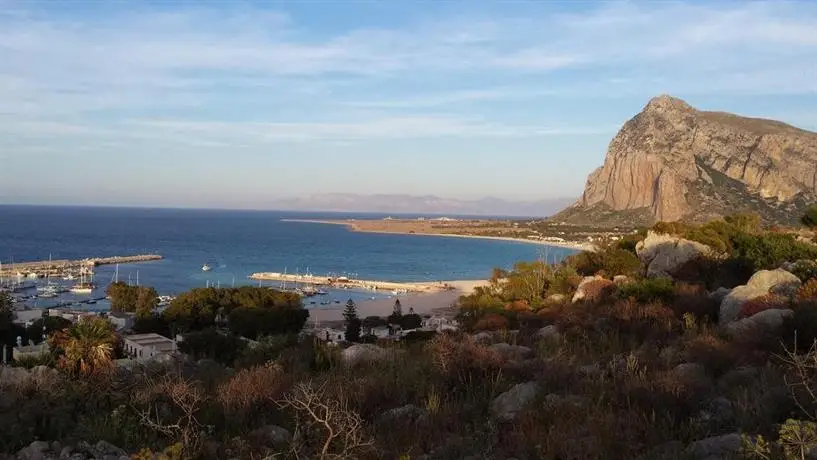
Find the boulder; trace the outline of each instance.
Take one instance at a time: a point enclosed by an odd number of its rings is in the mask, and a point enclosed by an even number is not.
[[[610,295],[615,291],[615,284],[611,281],[596,275],[595,277],[585,277],[580,283],[572,299],[573,304],[580,301],[597,302]]]
[[[251,432],[250,437],[261,441],[264,445],[271,446],[286,444],[292,439],[291,433],[286,429],[276,425],[265,425]]]
[[[636,244],[636,253],[647,268],[647,277],[670,277],[685,264],[690,261],[712,253],[712,249],[704,244],[670,235],[649,231],[646,238]]]
[[[426,422],[428,419],[428,413],[424,410],[412,404],[409,404],[404,406],[388,410],[384,412],[379,416],[378,421],[381,423],[399,423],[420,424]]]
[[[558,329],[555,325],[548,325],[538,330],[536,334],[535,334],[538,339],[547,341],[552,342],[557,342],[561,340],[561,334]]]
[[[722,302],[725,297],[732,291],[729,289],[724,287],[720,287],[708,294],[708,298],[718,302]]]
[[[730,458],[739,453],[742,444],[740,435],[736,433],[729,434],[707,438],[693,442],[687,448],[685,453],[692,458],[697,459],[711,459]]]
[[[768,294],[768,290],[758,287],[746,285],[742,285],[736,287],[727,295],[722,300],[719,310],[719,324],[725,325],[736,320],[743,304],[748,301]]]
[[[485,331],[474,334],[472,337],[475,342],[481,344],[487,344],[493,342],[493,336],[490,332]]]
[[[672,373],[681,381],[688,385],[700,386],[704,386],[708,385],[710,381],[703,366],[697,363],[682,363],[673,368]]]
[[[518,413],[534,402],[539,392],[539,385],[535,382],[529,382],[516,385],[508,391],[499,395],[492,401],[490,409],[493,415],[498,419],[508,421],[513,420]]]
[[[344,363],[348,365],[355,365],[363,363],[370,363],[385,360],[388,356],[387,350],[372,344],[357,344],[343,350],[341,356]]]
[[[544,299],[549,303],[560,303],[564,302],[567,298],[567,296],[563,294],[553,294]]]
[[[613,283],[617,285],[618,286],[630,283],[632,280],[631,278],[625,275],[617,275],[613,277]]]
[[[50,448],[50,443],[43,441],[34,441],[26,447],[17,452],[17,458],[21,460],[45,460],[45,454]]]
[[[733,338],[745,337],[749,335],[769,333],[774,333],[782,326],[785,319],[792,316],[794,312],[789,309],[769,309],[760,312],[750,317],[741,319],[733,322],[727,325],[727,333]]]
[[[798,290],[802,283],[797,276],[785,270],[779,269],[774,270],[762,270],[755,273],[747,282],[747,286],[759,288],[771,293],[781,295],[791,296]]]
[[[527,347],[512,345],[505,343],[498,343],[490,346],[490,349],[494,351],[504,359],[510,361],[520,361],[528,358],[533,355],[532,349]]]

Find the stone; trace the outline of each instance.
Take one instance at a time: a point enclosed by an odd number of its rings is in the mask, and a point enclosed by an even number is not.
[[[791,317],[794,312],[789,309],[769,309],[760,312],[750,317],[741,319],[728,324],[726,327],[727,333],[733,338],[738,338],[767,333],[773,333],[779,330],[783,324],[785,319]]]
[[[734,288],[729,294],[725,296],[721,303],[719,310],[719,322],[722,326],[728,324],[736,320],[744,303],[748,301],[768,294],[767,290],[760,287],[746,285],[742,285]]]
[[[481,344],[487,344],[492,342],[493,340],[493,335],[489,332],[485,331],[474,334],[472,337],[475,342]]]
[[[0,369],[0,386],[19,386],[25,384],[28,380],[30,374],[26,369],[17,367],[1,366]]]
[[[615,289],[615,283],[600,276],[582,278],[572,299],[572,303],[576,303],[580,301],[596,302],[613,293]]]
[[[59,458],[61,460],[68,460],[70,459],[73,452],[73,448],[69,446],[65,446],[67,447],[63,447],[60,451]]]
[[[743,117],[726,113],[697,110],[682,100],[663,94],[650,100],[643,110],[625,123],[610,143],[603,165],[588,176],[582,198],[550,219],[556,222],[596,225],[606,227],[621,225],[649,225],[657,221],[704,221],[738,212],[758,212],[764,221],[795,224],[808,202],[813,204],[817,187],[812,178],[817,176],[817,134],[774,121]]]
[[[412,404],[409,404],[404,406],[388,410],[382,413],[378,419],[379,423],[391,423],[398,422],[414,424],[420,424],[428,421],[428,413],[424,410]]]
[[[500,420],[509,421],[514,419],[516,415],[534,402],[539,392],[539,385],[535,382],[528,382],[523,384],[518,384],[506,392],[499,395],[492,402],[490,408],[493,415]]]
[[[702,386],[708,385],[710,381],[703,366],[697,363],[682,363],[673,368],[673,374],[680,380],[689,385]]]
[[[276,425],[265,425],[251,432],[250,436],[255,439],[258,439],[266,445],[271,446],[280,445],[289,443],[292,438],[292,434],[286,429]]]
[[[533,352],[531,348],[523,346],[512,345],[505,343],[498,343],[490,346],[490,349],[499,354],[503,359],[511,361],[521,361],[532,356]]]
[[[26,447],[17,452],[17,458],[21,460],[45,460],[45,454],[50,448],[50,443],[43,441],[34,441]]]
[[[558,329],[555,325],[548,325],[538,330],[536,334],[535,334],[537,338],[544,341],[553,342],[559,342],[561,339],[561,334]]]
[[[356,344],[343,350],[341,356],[342,360],[345,364],[353,366],[358,364],[376,362],[385,360],[388,356],[387,350],[372,344]]]
[[[685,264],[692,260],[708,255],[713,252],[711,248],[701,243],[665,234],[649,231],[645,239],[637,243],[636,252],[639,258],[647,268],[647,277],[670,277]]]
[[[695,416],[694,421],[701,426],[708,426],[717,427],[731,422],[734,417],[734,411],[732,402],[724,397],[716,397],[705,402],[699,413]]]
[[[566,295],[562,294],[553,294],[544,299],[549,303],[562,303],[566,301],[567,297]]]
[[[742,443],[740,435],[736,433],[729,434],[707,438],[693,442],[687,448],[685,452],[687,455],[695,459],[711,459],[730,458],[740,452]]]
[[[114,456],[118,459],[119,456],[127,455],[127,452],[120,448],[104,440],[100,440],[94,447],[94,451],[103,456]]]
[[[613,277],[613,283],[617,285],[618,286],[630,283],[633,282],[631,278],[625,275],[617,275]]]
[[[747,282],[747,286],[758,288],[774,294],[790,296],[794,294],[798,290],[802,283],[797,276],[785,270],[779,269],[774,270],[762,270],[755,273]]]
[[[720,287],[708,294],[708,298],[718,302],[722,302],[725,297],[732,291],[729,289],[724,287]]]

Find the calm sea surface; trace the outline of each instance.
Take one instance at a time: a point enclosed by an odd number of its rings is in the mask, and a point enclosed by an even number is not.
[[[494,267],[510,268],[516,261],[531,260],[546,256],[551,260],[564,257],[570,250],[525,243],[445,237],[359,233],[349,231],[343,226],[281,221],[287,219],[383,218],[383,215],[282,212],[75,207],[0,206],[0,261],[6,264],[16,261],[81,258],[154,253],[164,256],[162,261],[119,266],[119,279],[154,286],[160,294],[175,294],[210,283],[225,286],[254,283],[247,278],[253,272],[309,272],[319,276],[331,273],[367,279],[399,281],[426,281],[487,278]],[[95,281],[99,288],[94,297],[100,296],[114,275],[114,266],[97,267]],[[371,297],[371,293],[332,292],[332,296],[341,299]],[[57,300],[36,299],[31,301],[43,307],[58,301],[72,300],[72,295],[66,294]],[[206,263],[214,268],[205,273],[200,268]]]

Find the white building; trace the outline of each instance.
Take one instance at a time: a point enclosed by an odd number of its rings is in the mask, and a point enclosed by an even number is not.
[[[439,332],[446,331],[455,331],[459,329],[459,323],[454,319],[436,315],[423,319],[422,328],[425,330],[431,330]]]
[[[165,354],[173,354],[177,352],[177,347],[175,341],[155,333],[148,333],[146,334],[137,334],[124,337],[124,350],[130,357],[139,361],[145,360],[149,360],[157,356]]]
[[[117,312],[110,312],[108,315],[108,320],[114,325],[117,330],[126,330],[132,328],[134,324],[135,320],[135,313]]]
[[[13,323],[24,325],[28,325],[32,322],[42,318],[43,314],[43,309],[28,309],[26,310],[15,310]]]

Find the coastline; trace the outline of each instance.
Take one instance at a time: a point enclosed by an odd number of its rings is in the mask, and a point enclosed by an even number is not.
[[[411,293],[392,298],[360,301],[356,305],[359,318],[364,318],[368,316],[387,316],[392,312],[395,299],[400,299],[404,313],[412,309],[416,314],[425,315],[439,314],[445,316],[453,316],[454,312],[453,306],[462,295],[467,295],[473,292],[476,287],[489,285],[489,280],[456,280],[443,282],[455,288],[443,291]],[[308,308],[310,315],[307,323],[313,326],[326,326],[343,323],[344,304],[325,307],[318,307]]]
[[[510,242],[516,242],[569,249],[580,251],[594,251],[596,247],[587,243],[565,242],[554,242],[521,238],[490,236],[476,235],[466,235],[450,233],[415,233],[396,231],[378,231],[361,228],[359,224],[355,220],[345,221],[320,220],[302,219],[281,219],[282,222],[306,223],[332,225],[341,225],[346,227],[351,231],[362,233],[390,234],[399,235],[424,236],[451,237],[490,240]]]

